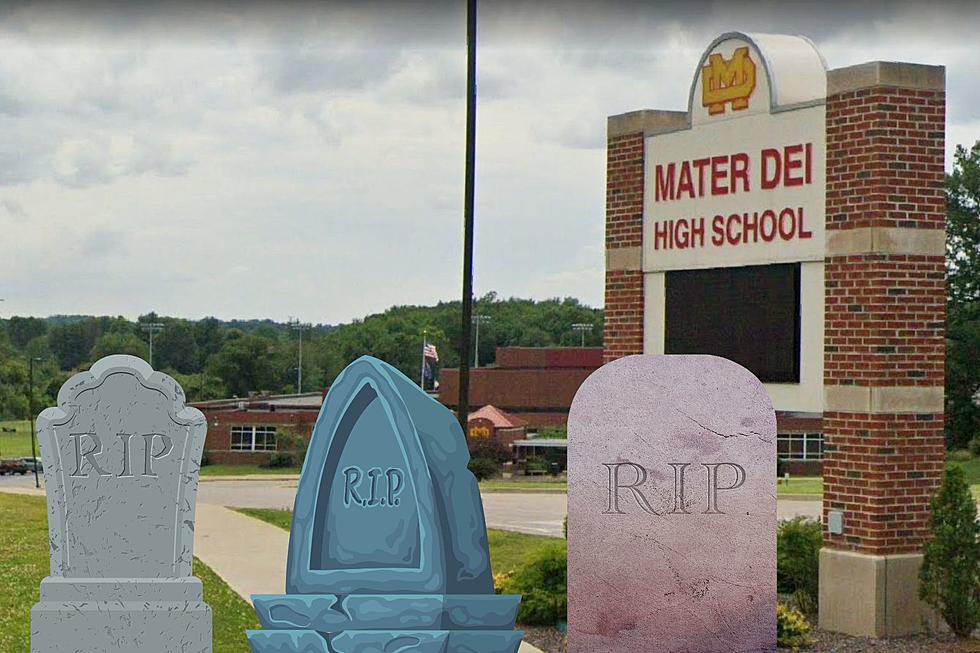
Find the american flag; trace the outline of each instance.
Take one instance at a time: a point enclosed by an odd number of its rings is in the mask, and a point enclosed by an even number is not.
[[[436,362],[439,360],[437,351],[436,347],[432,344],[426,343],[423,348],[423,357],[426,359],[430,359]]]

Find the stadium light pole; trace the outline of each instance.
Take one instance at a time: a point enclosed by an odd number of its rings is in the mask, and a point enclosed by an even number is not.
[[[592,332],[594,325],[591,323],[573,323],[572,326],[572,331],[581,333],[581,346],[584,347],[585,345],[585,334]]]
[[[475,336],[474,357],[474,361],[473,365],[474,369],[479,367],[479,345],[480,325],[483,323],[488,323],[491,319],[491,317],[487,315],[473,315],[473,321],[475,325]]]
[[[467,431],[467,424],[469,405],[469,360],[470,334],[472,326],[473,252],[475,181],[476,114],[476,68],[477,0],[467,0],[467,67],[466,122],[464,211],[464,237],[460,348],[459,389],[457,416],[465,438]]]
[[[164,324],[156,322],[150,323],[143,323],[140,325],[142,330],[149,333],[149,365],[153,367],[153,345],[154,335],[159,332],[162,331],[165,326]]]
[[[293,320],[289,322],[291,329],[298,331],[299,338],[298,349],[297,382],[297,394],[302,394],[302,358],[303,336],[303,331],[311,327],[310,323],[302,323],[297,320]]]
[[[36,441],[35,418],[35,414],[33,388],[33,380],[34,362],[43,360],[38,357],[29,357],[29,411],[30,415],[29,419],[31,428],[31,437],[33,464],[36,488],[40,488],[37,467]]]

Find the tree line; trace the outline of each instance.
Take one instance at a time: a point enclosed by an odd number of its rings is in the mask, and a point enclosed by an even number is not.
[[[175,377],[191,401],[248,396],[251,392],[296,393],[299,334],[290,324],[265,320],[223,321],[213,317],[191,320],[148,313],[134,321],[123,317],[91,316],[13,317],[0,321],[0,419],[25,419],[28,413],[29,360],[34,359],[34,398],[36,410],[55,404],[59,388],[71,375],[109,354],[129,354],[149,360],[149,324],[164,325],[153,337],[153,367]],[[458,366],[461,305],[459,301],[427,306],[398,306],[344,325],[311,324],[303,333],[302,391],[322,391],[352,361],[365,353],[385,360],[413,379],[419,378],[423,335],[436,346],[441,360],[433,368]],[[479,359],[482,366],[493,362],[497,346],[568,346],[581,344],[581,334],[571,330],[572,323],[593,323],[592,332],[584,334],[586,346],[602,346],[603,313],[572,298],[539,301],[513,298],[501,299],[491,292],[475,301],[473,313],[489,317],[480,324]]]

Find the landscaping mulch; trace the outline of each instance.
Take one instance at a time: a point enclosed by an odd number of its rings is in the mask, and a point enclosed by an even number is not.
[[[536,647],[545,653],[566,653],[566,636],[554,627],[541,627],[529,626],[518,624],[516,628],[524,631],[524,641]]]
[[[950,634],[941,634],[929,636],[918,636],[905,638],[877,639],[853,637],[819,630],[813,632],[815,644],[811,647],[804,650],[808,653],[973,653],[980,653],[980,639],[961,640]],[[780,648],[780,652],[791,650]]]

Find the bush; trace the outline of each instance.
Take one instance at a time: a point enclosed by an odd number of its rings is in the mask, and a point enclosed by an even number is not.
[[[514,573],[495,575],[495,587],[499,578],[499,594],[522,594],[522,599],[517,620],[521,624],[551,626],[567,617],[567,550],[564,542],[556,541],[540,548]]]
[[[819,552],[822,545],[822,530],[819,522],[805,517],[797,517],[779,522],[777,534],[777,586],[780,593],[795,595],[798,607],[806,612],[813,612],[818,600],[819,584]]]
[[[500,472],[501,465],[497,462],[493,460],[485,458],[472,458],[468,464],[468,468],[479,481],[494,477]]]
[[[210,464],[209,451],[203,451],[200,462],[200,467],[204,467]]]
[[[292,452],[286,451],[276,452],[271,454],[262,466],[270,468],[278,468],[295,467],[297,463],[296,457]]]
[[[781,458],[777,457],[776,462],[776,475],[777,479],[783,478],[785,470],[785,461]]]
[[[279,466],[283,467],[290,466],[303,466],[309,445],[309,438],[303,436],[293,431],[280,429],[276,435],[277,454],[292,454],[292,462],[288,464],[276,465],[270,464],[271,467]]]
[[[948,455],[948,460],[954,462],[970,462],[975,456],[971,451],[966,449],[952,450]]]
[[[468,444],[471,458],[481,458],[490,460],[501,464],[511,459],[512,457],[510,448],[494,438],[476,438],[469,440]]]
[[[976,436],[968,443],[968,448],[970,452],[973,456],[980,457],[980,436]]]
[[[968,637],[980,624],[980,525],[977,521],[977,509],[961,467],[953,465],[946,470],[942,485],[931,503],[930,527],[934,538],[925,545],[923,562],[920,572],[919,596],[940,613],[952,631],[962,637]]]
[[[777,645],[782,648],[788,648],[794,651],[808,647],[813,643],[810,634],[811,628],[804,615],[800,612],[781,603],[777,603]]]

